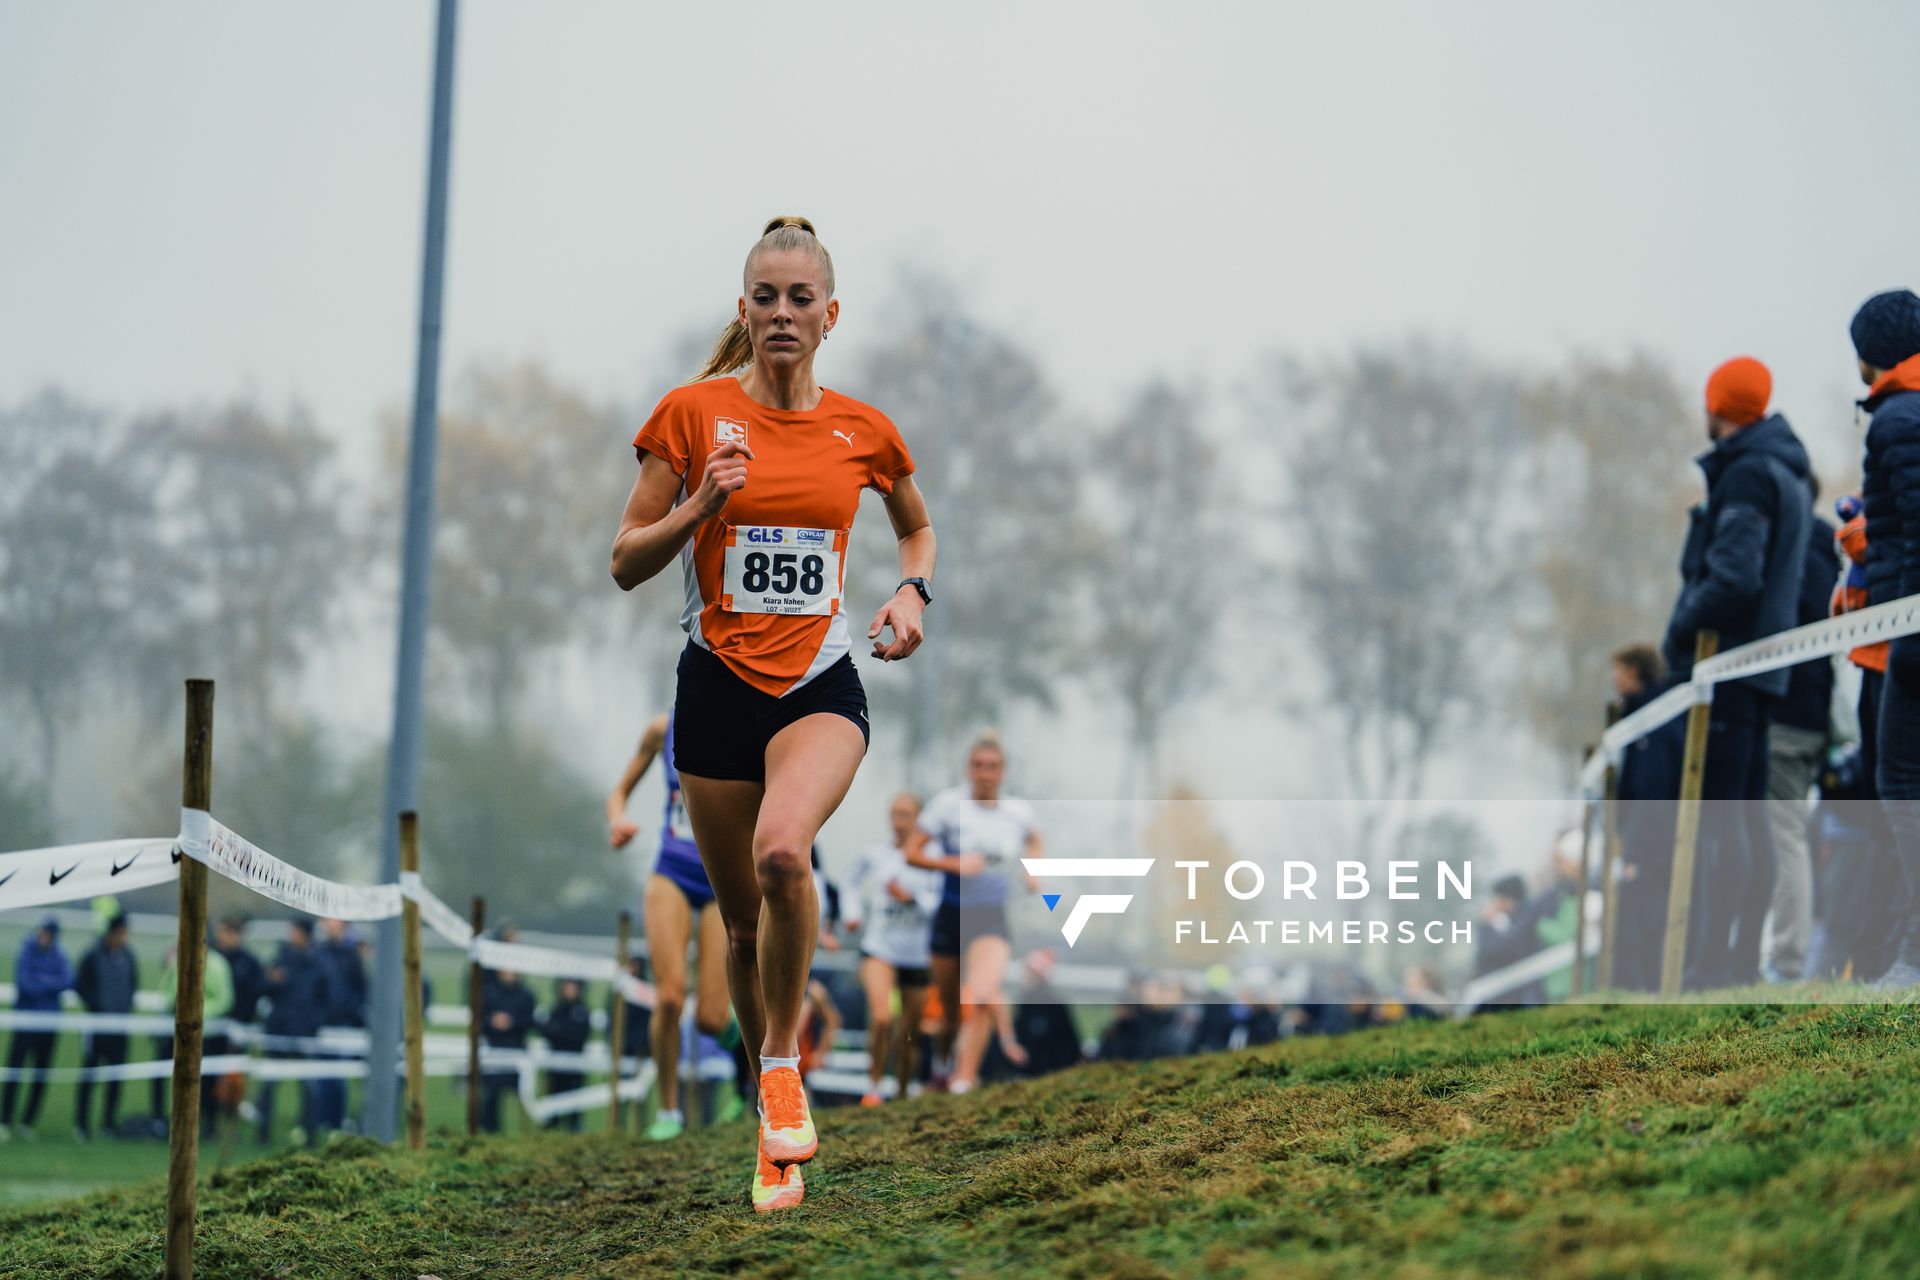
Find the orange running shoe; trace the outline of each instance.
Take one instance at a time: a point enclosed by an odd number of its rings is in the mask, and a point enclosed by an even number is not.
[[[869,1090],[861,1097],[859,1105],[864,1108],[876,1108],[883,1105],[884,1100],[879,1090]]]
[[[803,1163],[813,1158],[817,1150],[817,1134],[811,1118],[803,1083],[798,1071],[790,1067],[775,1067],[761,1074],[759,1082],[763,1108],[760,1130],[762,1147],[766,1158],[776,1165],[783,1166]]]
[[[801,1169],[797,1167],[780,1167],[768,1159],[764,1142],[758,1147],[756,1171],[751,1188],[751,1199],[756,1213],[764,1213],[797,1207],[804,1199],[804,1183]]]

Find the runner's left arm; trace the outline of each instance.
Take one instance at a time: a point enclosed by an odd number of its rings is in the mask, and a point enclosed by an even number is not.
[[[637,833],[638,827],[625,816],[632,793],[664,745],[667,721],[665,714],[655,717],[647,726],[633,756],[629,760],[615,788],[606,799],[606,814],[612,848],[624,847]]]
[[[925,501],[911,475],[899,477],[885,497],[886,508],[897,538],[901,578],[919,577],[931,582],[936,560],[936,541]],[[924,637],[922,624],[923,600],[914,588],[903,584],[875,615],[867,637],[875,641],[872,656],[889,662],[904,659],[918,648]],[[894,639],[889,644],[879,640],[883,628],[893,629]]]

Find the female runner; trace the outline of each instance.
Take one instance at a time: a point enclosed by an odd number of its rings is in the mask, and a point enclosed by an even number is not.
[[[929,941],[932,919],[942,898],[943,878],[936,870],[908,867],[903,849],[912,835],[920,807],[918,797],[904,792],[893,800],[889,810],[892,840],[878,843],[863,852],[856,875],[854,899],[861,918],[848,922],[851,930],[864,921],[859,972],[867,1002],[871,1086],[860,1102],[863,1107],[879,1106],[884,1101],[880,1089],[890,1051],[897,1055],[897,1097],[904,1098],[914,1068],[913,1040],[925,1008],[929,982]],[[892,1003],[896,987],[900,998],[897,1023]]]
[[[1003,996],[1003,982],[1012,951],[1005,905],[1016,871],[1031,891],[1037,883],[1015,860],[1045,856],[1032,808],[1022,799],[1000,795],[1006,757],[997,737],[984,732],[968,751],[968,784],[937,793],[924,807],[904,853],[908,865],[947,872],[942,900],[930,934],[932,973],[944,1013],[938,1053],[952,1055],[951,1091],[964,1094],[975,1086],[991,1038],[997,1029],[1004,1054],[1017,1066],[1025,1065],[1026,1053],[1014,1037],[1012,1013]],[[961,993],[963,957],[965,965],[965,993]]]
[[[723,1037],[729,1021],[724,929],[688,819],[674,760],[674,723],[670,713],[654,717],[606,803],[611,846],[624,848],[639,830],[625,815],[632,793],[656,757],[662,761],[667,796],[657,858],[643,898],[643,919],[655,996],[649,1031],[656,1072],[656,1112],[644,1135],[652,1141],[679,1137],[685,1126],[679,1095],[680,1028],[688,985],[687,958],[689,942],[696,942],[696,1026],[702,1034]],[[731,1093],[717,1117],[722,1123],[740,1114],[743,1104]]]
[[[935,556],[935,537],[903,441],[885,414],[818,385],[813,368],[818,347],[840,318],[831,259],[806,219],[773,220],[748,254],[737,312],[696,381],[668,393],[635,438],[641,466],[613,547],[611,573],[628,590],[680,559],[687,593],[682,622],[690,637],[678,669],[676,762],[696,839],[728,933],[728,979],[737,1018],[760,1055],[760,1150],[751,1192],[756,1211],[791,1207],[804,1195],[797,1166],[815,1155],[817,1140],[798,1067],[798,1033],[819,920],[808,852],[816,833],[846,795],[870,736],[865,695],[854,665],[843,597],[848,536],[864,489],[882,494],[896,537],[903,581],[870,622],[873,657],[903,660],[919,646]]]

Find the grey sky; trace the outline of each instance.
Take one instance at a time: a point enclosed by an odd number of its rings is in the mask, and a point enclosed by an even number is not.
[[[1231,385],[1263,349],[1321,352],[1421,329],[1525,360],[1649,348],[1695,380],[1726,355],[1750,351],[1774,365],[1778,405],[1801,423],[1830,477],[1850,480],[1852,371],[1844,324],[1868,292],[1920,281],[1912,240],[1920,171],[1902,159],[1920,88],[1901,60],[1920,38],[1920,9],[1902,4],[1196,4],[753,5],[517,4],[468,3],[461,33],[446,342],[449,373],[478,358],[534,355],[593,391],[643,401],[673,336],[729,314],[744,250],[770,213],[808,214],[836,254],[845,321],[821,368],[829,385],[874,327],[896,263],[932,262],[961,280],[993,318],[1032,344],[1077,407],[1097,411],[1156,370]],[[304,398],[365,463],[378,413],[406,402],[413,356],[432,9],[429,0],[312,4],[35,5],[5,0],[0,18],[0,397],[52,380],[123,406],[255,391]]]
[[[1844,321],[1861,296],[1913,276],[1908,244],[1920,175],[1896,159],[1904,129],[1920,116],[1920,84],[1886,58],[1920,36],[1920,10],[1889,5],[1272,5],[672,6],[468,3],[461,38],[447,341],[450,370],[477,356],[535,354],[596,389],[640,397],[672,333],[728,313],[744,248],[770,212],[806,212],[838,255],[851,347],[901,259],[942,263],[1041,352],[1074,398],[1091,409],[1149,369],[1227,379],[1273,343],[1314,350],[1426,328],[1524,357],[1645,345],[1694,374],[1738,350],[1772,361],[1786,411],[1815,417],[1850,392]],[[343,436],[364,436],[377,407],[405,401],[412,351],[432,5],[428,4],[8,6],[0,11],[0,163],[9,187],[0,237],[0,393],[52,378],[121,402],[223,394],[243,385],[307,398]]]

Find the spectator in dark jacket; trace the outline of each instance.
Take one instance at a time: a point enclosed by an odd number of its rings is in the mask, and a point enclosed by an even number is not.
[[[122,1015],[131,1014],[139,984],[137,960],[129,944],[130,926],[125,914],[114,916],[99,940],[83,957],[76,976],[75,992],[90,1013]],[[88,1034],[82,1063],[85,1068],[116,1067],[127,1062],[129,1038],[125,1032],[95,1032]],[[76,1089],[76,1131],[83,1140],[91,1136],[91,1100],[95,1081],[83,1077]],[[104,1082],[104,1098],[101,1118],[104,1130],[110,1133],[116,1128],[122,1081],[110,1079]]]
[[[328,976],[329,998],[324,1022],[325,1026],[357,1028],[365,1026],[368,982],[359,939],[352,934],[343,920],[328,918],[321,921],[322,938],[318,951]],[[313,1082],[317,1120],[322,1130],[337,1130],[346,1126],[347,1084],[344,1078],[319,1078]]]
[[[1811,522],[1808,455],[1783,416],[1767,413],[1772,378],[1762,363],[1743,356],[1717,368],[1706,386],[1707,431],[1714,447],[1698,459],[1707,483],[1708,499],[1694,511],[1681,563],[1683,584],[1669,623],[1663,654],[1677,678],[1691,678],[1697,633],[1712,629],[1725,650],[1789,629],[1796,625]],[[1771,896],[1774,866],[1766,820],[1767,730],[1774,704],[1787,693],[1788,670],[1779,669],[1715,687],[1702,793],[1706,805],[1697,846],[1685,972],[1686,985],[1697,989],[1757,981],[1759,929]]]
[[[535,998],[516,972],[501,970],[493,973],[493,981],[485,987],[482,1036],[486,1045],[498,1050],[524,1050],[535,1021]],[[482,1128],[488,1132],[499,1132],[501,1127],[501,1101],[503,1094],[514,1088],[518,1072],[511,1068],[488,1069],[483,1075]]]
[[[236,1024],[250,1025],[257,1020],[259,1003],[267,994],[266,970],[257,957],[243,943],[245,920],[238,917],[230,917],[221,921],[216,928],[215,947],[228,961],[233,983],[233,1006],[229,1018]]]
[[[311,922],[297,918],[289,923],[289,935],[267,972],[267,995],[272,1003],[263,1027],[268,1039],[267,1057],[279,1059],[300,1059],[309,1056],[307,1047],[286,1042],[316,1036],[332,1001],[328,970],[313,943]],[[318,1142],[319,1126],[315,1094],[310,1082],[302,1081],[299,1086],[301,1105],[300,1127],[309,1146]],[[275,1082],[263,1081],[257,1102],[259,1140],[264,1144],[271,1140]]]
[[[583,999],[583,984],[575,979],[562,979],[556,984],[556,1000],[538,1024],[539,1032],[553,1051],[575,1054],[583,1051],[591,1035],[591,1014]],[[580,1088],[585,1084],[585,1075],[575,1067],[562,1070],[552,1070],[547,1073],[548,1092],[558,1093]],[[576,1111],[565,1116],[548,1119],[545,1128],[565,1127],[576,1132],[582,1127],[580,1113]]]
[[[1631,743],[1625,750],[1616,773],[1616,832],[1621,848],[1613,984],[1626,990],[1655,990],[1659,987],[1677,815],[1677,802],[1684,743],[1684,718],[1676,718]],[[1666,690],[1665,666],[1651,645],[1631,645],[1612,654],[1612,680],[1622,718],[1635,713]]]
[[[1795,981],[1803,975],[1813,918],[1813,875],[1808,843],[1809,793],[1836,737],[1857,738],[1857,728],[1835,733],[1835,657],[1824,655],[1790,668],[1787,693],[1775,708],[1768,736],[1768,818],[1776,869],[1768,935],[1767,966],[1776,980]],[[1811,522],[1796,626],[1825,621],[1840,571],[1835,527],[1817,516]]]
[[[1867,433],[1863,486],[1869,604],[1877,605],[1920,593],[1920,297],[1907,289],[1879,294],[1863,303],[1851,322],[1850,333],[1869,394],[1859,403],[1872,415]],[[1905,908],[1895,960],[1880,981],[1887,989],[1904,989],[1920,984],[1920,635],[1896,638],[1890,646],[1878,724],[1878,781],[1905,886]]]
[[[16,1009],[25,1012],[58,1012],[61,994],[74,986],[75,975],[66,955],[58,943],[59,921],[50,915],[23,942],[15,963]],[[27,1067],[40,1074],[49,1067],[57,1035],[56,1031],[19,1029],[11,1037],[7,1061],[10,1073]],[[27,1131],[34,1127],[46,1088],[45,1077],[37,1073],[28,1088],[21,1124]],[[8,1135],[14,1122],[18,1081],[10,1076],[0,1093],[0,1138]]]

